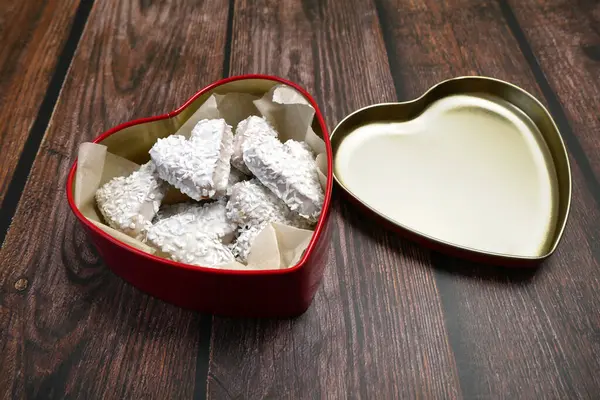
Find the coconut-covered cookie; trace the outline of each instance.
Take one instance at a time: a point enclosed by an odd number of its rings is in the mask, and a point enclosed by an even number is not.
[[[256,116],[250,116],[238,124],[233,141],[233,153],[231,159],[231,164],[240,171],[248,175],[251,173],[247,166],[245,164],[243,158],[243,146],[246,141],[258,140],[259,141],[264,137],[278,137],[277,133],[273,128],[264,118]]]
[[[231,195],[226,206],[228,218],[242,226],[247,225],[258,225],[263,223],[278,222],[294,226],[300,228],[308,229],[312,223],[290,210],[286,204],[256,179],[241,182],[233,186],[231,191]]]
[[[189,263],[196,265],[213,266],[233,260],[231,253],[224,244],[230,243],[236,234],[238,225],[227,218],[224,201],[203,204],[186,203],[168,208],[166,212],[175,212],[174,214],[159,220],[147,230],[147,242],[174,260]]]
[[[205,120],[197,122],[193,129],[189,140],[180,135],[173,135],[157,141],[150,151],[150,155],[156,166],[158,176],[195,200],[199,200],[212,197],[219,193],[226,193],[230,172],[230,161],[233,150],[233,138],[231,126],[227,125],[224,119]]]
[[[241,229],[240,233],[235,242],[229,246],[233,255],[239,262],[246,263],[251,248],[254,241],[258,235],[269,223],[261,223],[263,224],[247,226]]]
[[[244,143],[243,150],[244,162],[249,169],[260,181],[264,185],[283,201],[292,210],[304,217],[313,220],[317,218],[321,211],[324,199],[324,194],[319,181],[316,163],[307,157],[306,152],[302,150],[300,146],[286,142],[285,146],[275,137],[265,137],[258,141],[248,141]]]
[[[150,162],[143,165],[136,171],[126,177],[115,177],[96,191],[95,197],[99,210],[109,226],[135,238],[140,238],[151,224],[152,220],[159,209],[162,200],[168,187],[156,177],[154,164]]]

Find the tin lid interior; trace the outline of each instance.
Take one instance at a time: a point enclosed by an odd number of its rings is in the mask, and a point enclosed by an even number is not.
[[[549,114],[537,100],[517,87],[494,79],[471,77],[443,82],[412,102],[375,105],[355,112],[340,123],[332,135],[334,158],[334,176],[341,187],[367,209],[380,215],[398,227],[429,241],[445,244],[449,247],[494,258],[539,260],[554,252],[564,228],[570,201],[571,181],[567,155],[559,133]]]

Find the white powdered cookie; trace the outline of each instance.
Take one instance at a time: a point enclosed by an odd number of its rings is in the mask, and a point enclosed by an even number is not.
[[[231,159],[231,163],[235,168],[248,175],[250,174],[250,171],[245,164],[243,158],[243,146],[246,141],[253,140],[259,140],[263,137],[278,137],[277,133],[273,128],[264,118],[256,116],[250,116],[238,124],[233,141],[233,153]]]
[[[159,208],[168,187],[156,177],[154,164],[150,162],[143,165],[136,171],[126,177],[116,177],[98,189],[95,195],[98,207],[106,222],[113,228],[135,238],[142,237]]]
[[[248,141],[244,143],[243,150],[244,162],[249,169],[260,181],[264,185],[285,202],[289,208],[304,217],[313,220],[318,217],[321,211],[324,199],[324,194],[319,181],[316,163],[307,157],[306,152],[302,151],[300,146],[286,142],[286,146],[277,139],[273,137],[266,137],[258,141]]]
[[[163,139],[159,139],[150,151],[150,155],[156,166],[159,177],[172,185],[195,200],[213,197],[217,192],[226,193],[230,171],[230,160],[233,150],[233,138],[231,127],[222,119],[205,120],[197,123],[192,132],[189,140],[180,135],[173,135]]]
[[[152,245],[175,261],[204,266],[214,266],[232,261],[233,256],[228,248],[222,243],[229,243],[235,235],[238,225],[227,219],[226,215],[225,204],[220,201],[202,205],[196,204],[181,206],[178,213],[158,221],[148,229],[147,240]]]
[[[264,223],[278,222],[297,227],[306,229],[310,228],[311,223],[290,210],[289,207],[256,179],[241,182],[233,186],[230,197],[227,204],[227,217],[242,226],[247,225],[256,225]]]
[[[241,229],[240,233],[236,241],[229,246],[232,253],[239,262],[246,263],[252,245],[254,241],[258,235],[267,225],[267,223],[261,223],[263,224],[247,226]]]

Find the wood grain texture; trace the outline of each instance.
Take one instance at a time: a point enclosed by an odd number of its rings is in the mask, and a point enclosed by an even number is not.
[[[503,270],[483,265],[476,265],[438,255],[433,255],[438,286],[442,296],[450,340],[454,351],[465,398],[589,398],[600,391],[600,379],[594,372],[600,368],[600,322],[597,311],[600,300],[600,291],[597,228],[600,224],[600,217],[593,194],[588,191],[576,159],[573,165],[574,191],[571,217],[562,243],[557,253],[536,273]],[[440,80],[460,75],[477,74],[492,76],[512,82],[526,89],[544,102],[540,89],[507,24],[497,3],[466,0],[441,3],[434,1],[417,2],[380,0],[380,12],[399,98],[412,99]]]
[[[509,2],[551,87],[559,98],[594,172],[597,182],[600,178],[600,121],[599,115],[600,107],[600,2],[585,0],[571,1],[567,0],[535,1],[528,0]]]
[[[460,398],[457,370],[447,338],[436,285],[429,267],[428,253],[385,232],[350,205],[336,191],[333,209],[334,231],[330,260],[323,283],[310,309],[298,319],[279,321],[263,321],[214,318],[208,388],[210,398],[359,398]],[[315,95],[325,114],[330,128],[354,109],[374,103],[396,100],[374,4],[369,1],[251,1],[235,1],[231,67],[231,74],[255,72],[276,74],[297,82]]]
[[[5,0],[0,3],[0,80],[0,145],[3,155],[0,159],[0,204],[3,200],[9,183],[15,170],[18,160],[45,94],[59,56],[69,33],[72,21],[80,1],[41,0],[37,1]]]
[[[95,3],[51,121],[0,255],[0,367],[0,398],[180,398],[192,398],[195,386],[196,358],[200,344],[199,329],[203,317],[168,305],[137,291],[109,272],[101,263],[68,208],[64,190],[68,170],[82,141],[89,140],[116,124],[135,118],[159,114],[173,109],[202,87],[221,77],[226,34],[227,8],[216,2],[136,2],[109,0]]]
[[[547,95],[506,18],[503,2],[411,0],[284,0],[234,0],[231,60],[223,60],[228,14],[226,2],[164,2],[96,1],[0,257],[0,398],[189,398],[207,388],[210,398],[527,398],[595,398],[600,391],[600,280],[599,199],[585,168],[599,174],[598,123],[598,5],[593,1],[539,0],[509,1],[551,88],[556,94],[585,156],[573,153],[574,194],[571,217],[560,249],[541,269],[528,273],[477,265],[431,253],[385,232],[335,191],[332,217],[335,229],[327,274],[311,308],[298,319],[274,321],[213,318],[208,383],[198,379],[207,317],[181,310],[142,294],[107,271],[69,212],[64,193],[66,175],[80,141],[88,140],[119,122],[172,110],[201,87],[221,77],[223,64],[230,74],[271,73],[296,81],[315,94],[331,128],[349,112],[372,103],[412,99],[435,83],[457,75],[482,74],[516,83],[547,103]],[[5,157],[0,162],[0,200],[30,126],[68,29],[77,2],[10,1],[0,3],[0,109],[0,140]],[[6,99],[22,99],[18,111],[6,106]]]

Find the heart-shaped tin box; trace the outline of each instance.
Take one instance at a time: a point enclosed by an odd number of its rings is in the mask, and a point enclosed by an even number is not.
[[[100,229],[98,224],[86,217],[76,203],[78,160],[72,165],[67,184],[67,194],[69,205],[89,236],[106,264],[113,272],[143,291],[171,303],[186,308],[223,315],[270,317],[287,317],[301,314],[308,308],[322,278],[327,259],[330,240],[329,215],[330,200],[333,183],[332,170],[332,152],[325,122],[314,99],[305,91],[293,83],[280,78],[261,75],[246,75],[221,80],[201,90],[175,111],[159,116],[140,119],[122,124],[100,135],[94,142],[106,146],[107,152],[131,161],[141,164],[148,160],[148,152],[158,137],[164,137],[176,133],[213,94],[224,95],[231,93],[261,96],[268,92],[276,85],[283,84],[293,88],[315,109],[312,130],[324,141],[327,164],[326,172],[325,197],[321,213],[307,246],[297,263],[289,268],[261,270],[219,269],[188,265],[150,254],[126,243],[107,233],[107,229]]]
[[[363,208],[373,212],[402,234],[437,250],[469,259],[508,266],[533,266],[554,253],[563,232],[569,211],[571,194],[571,176],[568,158],[562,138],[548,111],[533,96],[513,85],[496,79],[480,77],[461,77],[440,83],[415,100],[401,103],[378,104],[358,110],[341,121],[334,131],[331,138],[334,155],[334,177],[343,189]]]
[[[414,101],[373,105],[354,112],[338,124],[330,139],[321,113],[314,99],[304,90],[293,83],[277,77],[261,75],[246,75],[221,80],[201,90],[178,109],[165,115],[127,122],[104,133],[93,142],[107,146],[108,151],[135,162],[143,163],[153,142],[147,137],[164,137],[177,132],[213,94],[244,93],[261,96],[278,84],[285,84],[297,90],[315,110],[312,130],[324,140],[327,168],[324,205],[310,242],[298,262],[289,268],[262,270],[218,269],[186,265],[147,253],[118,240],[84,216],[75,203],[77,161],[72,165],[67,184],[67,195],[70,206],[108,266],[119,276],[145,292],[182,307],[223,315],[278,317],[299,315],[308,308],[323,276],[331,235],[329,216],[330,201],[334,177],[343,191],[365,212],[365,218],[379,218],[402,235],[436,250],[474,260],[510,266],[533,266],[553,254],[562,235],[570,208],[571,176],[567,153],[558,129],[546,109],[532,96],[518,87],[492,78],[466,77],[443,81]]]

